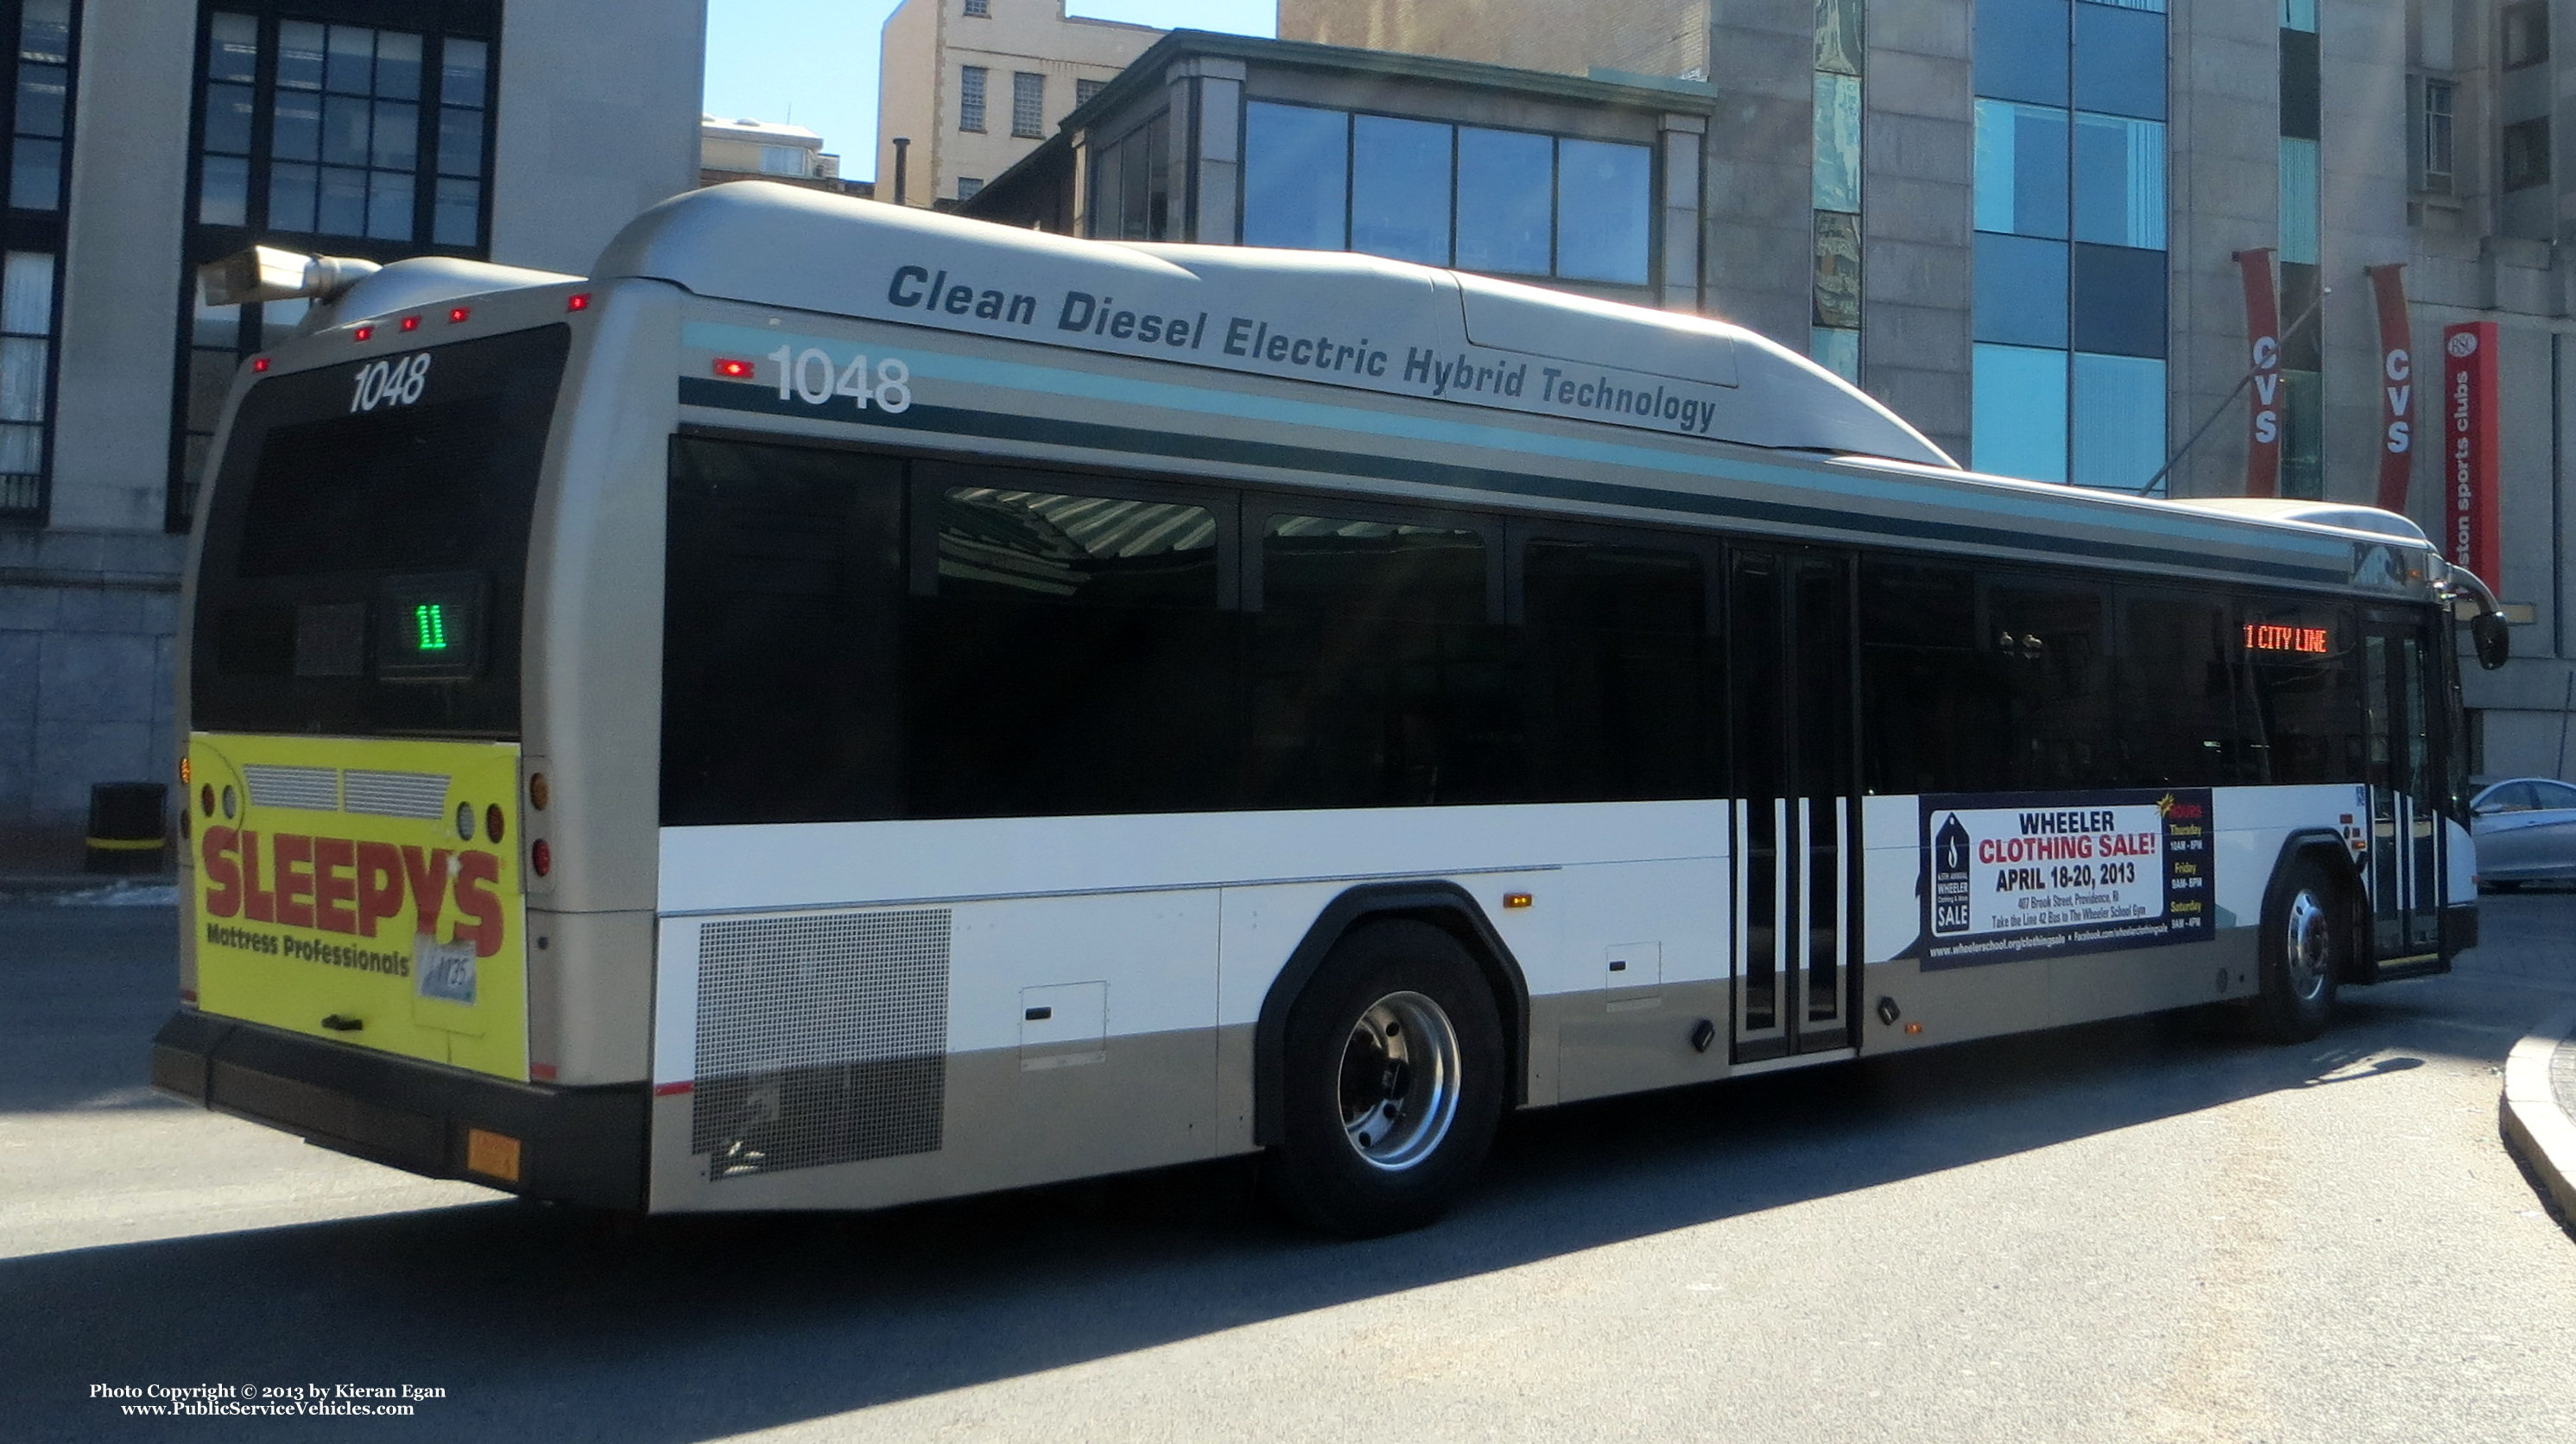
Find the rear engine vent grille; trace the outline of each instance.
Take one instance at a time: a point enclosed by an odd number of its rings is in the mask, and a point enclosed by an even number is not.
[[[706,923],[700,932],[692,1152],[707,1155],[710,1179],[935,1151],[942,1147],[951,915],[945,908],[869,913],[789,916]]]
[[[445,815],[445,800],[450,782],[449,775],[351,769],[344,774],[345,810],[350,813],[423,820],[439,820]]]
[[[252,764],[242,768],[251,803],[258,806],[323,811],[339,811],[339,775],[336,769]]]

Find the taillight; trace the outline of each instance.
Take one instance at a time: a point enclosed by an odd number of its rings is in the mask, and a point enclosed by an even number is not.
[[[531,866],[536,876],[545,877],[551,874],[551,850],[549,844],[541,838],[533,844],[531,850]]]

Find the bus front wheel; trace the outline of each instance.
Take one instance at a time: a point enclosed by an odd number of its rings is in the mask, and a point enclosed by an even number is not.
[[[2261,981],[2253,1006],[2257,1029],[2273,1042],[2296,1043],[2312,1040],[2324,1031],[2335,1005],[2338,978],[2347,963],[2351,945],[2350,912],[2335,878],[2312,856],[2298,856],[2290,862],[2268,898],[2261,938]]]
[[[1464,1190],[1491,1145],[1506,1094],[1503,1043],[1496,1002],[1479,968],[1456,939],[1429,923],[1397,918],[1368,924],[1342,937],[1290,1011],[1282,1056],[1282,1137],[1264,1168],[1271,1193],[1289,1212],[1323,1231],[1351,1237],[1377,1236],[1419,1227],[1439,1218]]]

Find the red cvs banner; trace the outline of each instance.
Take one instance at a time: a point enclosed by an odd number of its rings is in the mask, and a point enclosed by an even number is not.
[[[2444,328],[2444,435],[2445,525],[2440,544],[2449,560],[2470,570],[2491,587],[2500,590],[2500,522],[2496,495],[2499,458],[2497,323],[2484,321],[2452,324]]]
[[[2374,288],[2382,353],[2380,382],[2381,406],[2377,443],[2380,455],[2377,506],[2403,515],[2407,506],[2415,437],[2415,390],[2408,311],[2402,275],[2403,263],[2367,268]]]
[[[2246,496],[2269,497],[2277,494],[2282,426],[2279,318],[2271,248],[2253,248],[2233,253],[2241,269],[2247,316],[2252,391],[2247,456]]]

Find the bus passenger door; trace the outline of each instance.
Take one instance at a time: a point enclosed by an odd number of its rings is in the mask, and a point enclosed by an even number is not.
[[[2438,952],[2444,868],[2440,807],[2446,784],[2432,751],[2433,655],[2419,620],[2409,614],[2375,613],[2366,616],[2363,636],[2369,855],[2365,862],[2370,899],[2372,954],[2381,966],[2415,960]]]
[[[1852,965],[1858,954],[1854,884],[1858,813],[1850,559],[1842,556],[1782,549],[1734,551],[1729,560],[1727,634],[1733,836],[1733,1058],[1740,1062],[1851,1046],[1854,1040]]]

